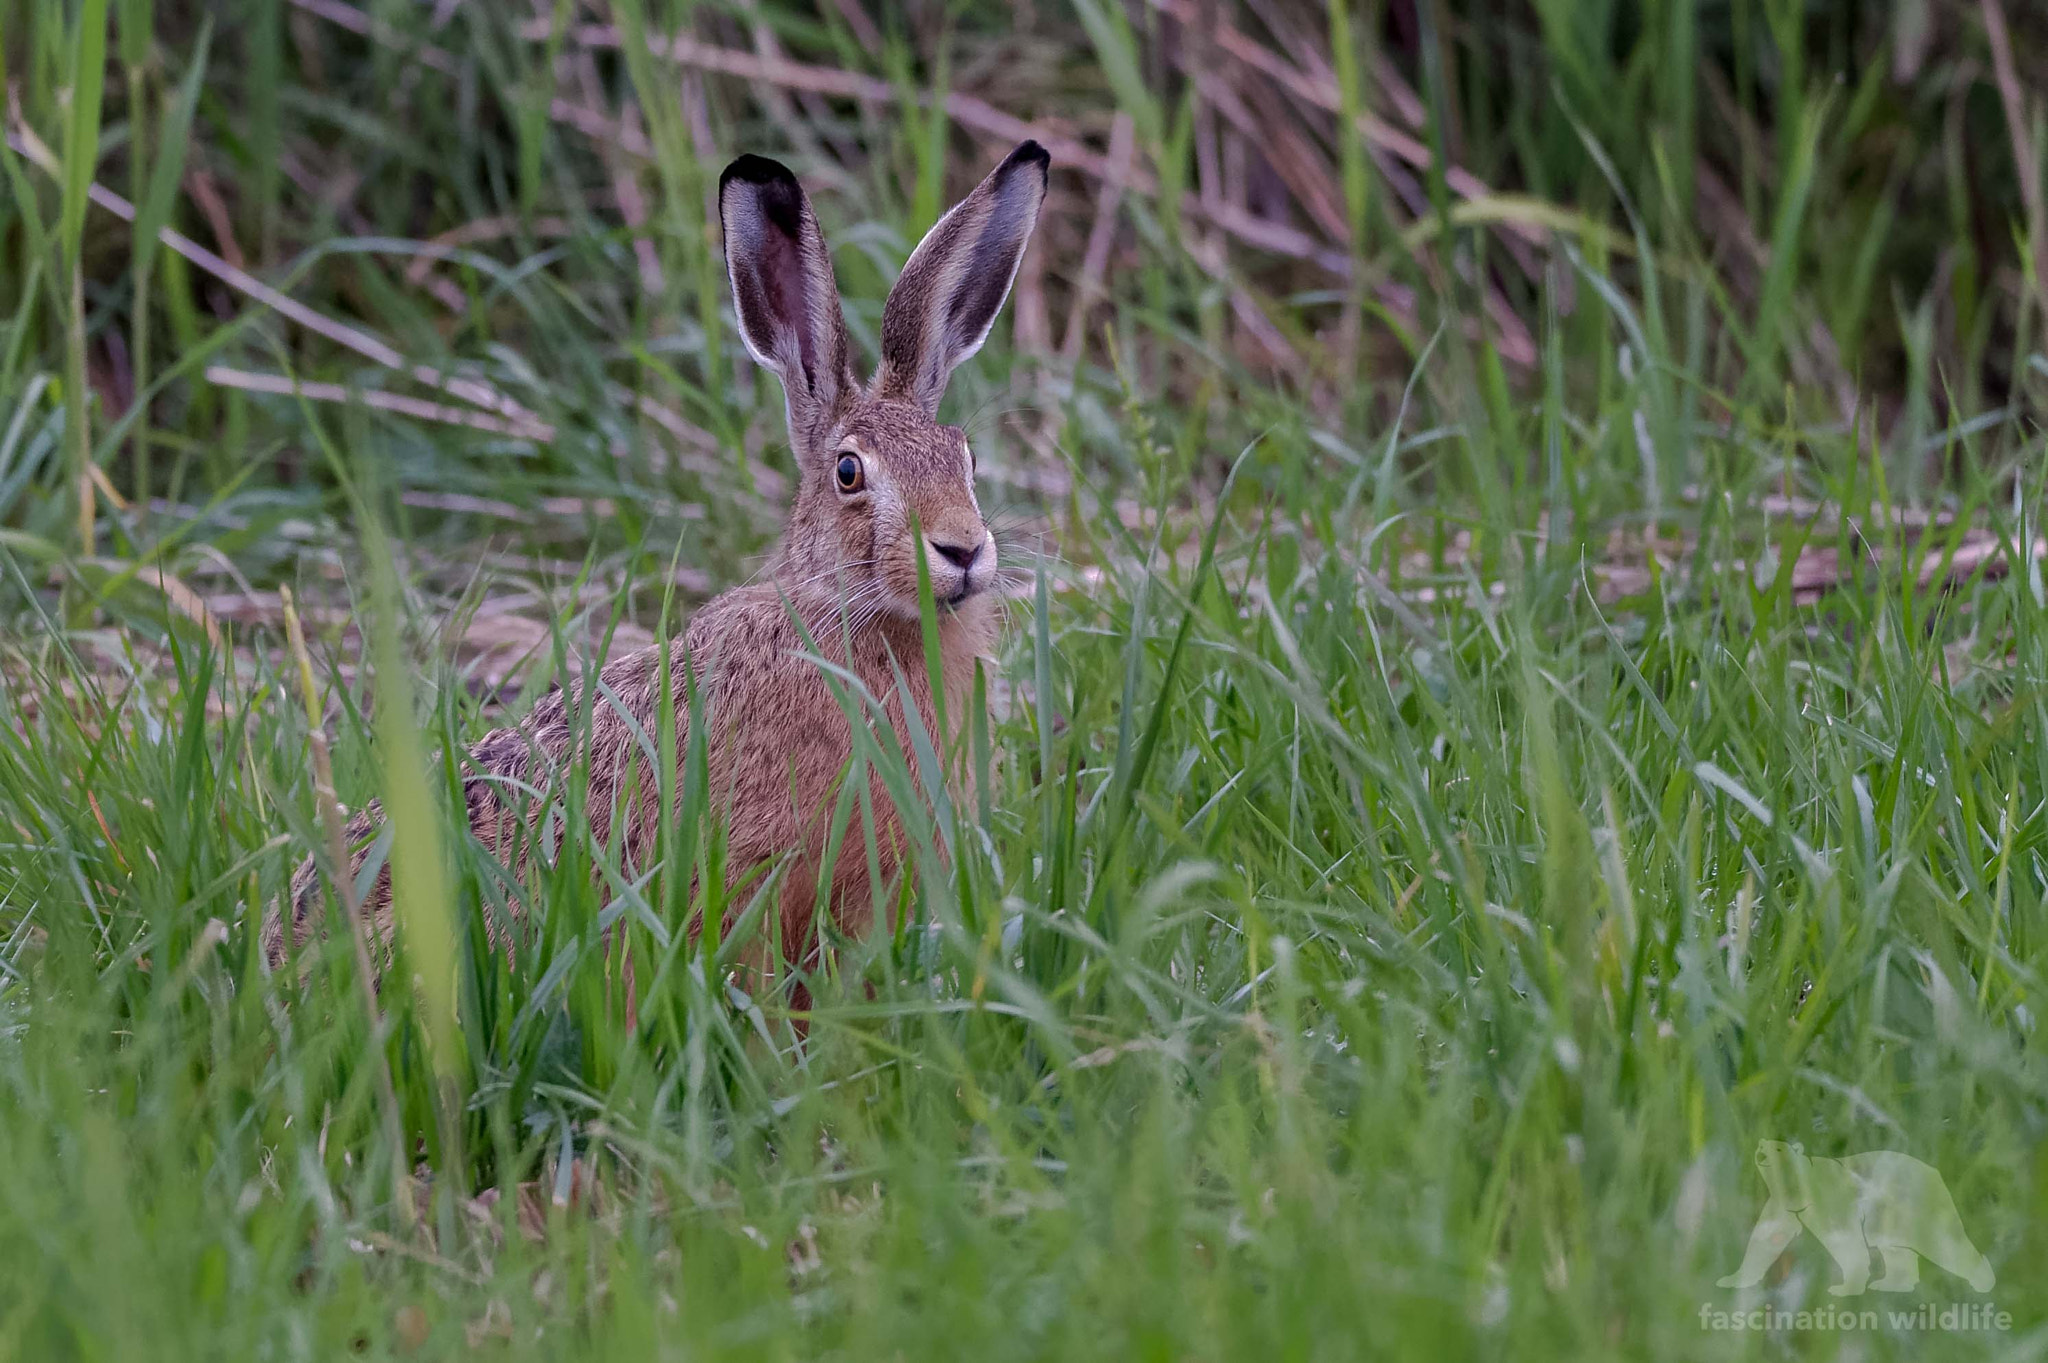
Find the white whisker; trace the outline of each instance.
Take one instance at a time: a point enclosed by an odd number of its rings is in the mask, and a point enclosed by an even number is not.
[[[808,576],[789,582],[780,582],[786,592],[792,593],[819,580],[856,569],[873,566],[880,560],[873,558],[836,563]]]
[[[850,646],[851,640],[863,630],[868,622],[885,605],[886,587],[880,581],[870,580],[861,583],[853,590],[826,604],[815,624],[806,624],[813,637],[823,643],[827,638],[838,639],[842,644]]]

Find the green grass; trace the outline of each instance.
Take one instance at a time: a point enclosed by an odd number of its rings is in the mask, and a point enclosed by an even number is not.
[[[0,225],[0,1358],[659,1358],[2038,1357],[2048,1346],[2048,1077],[2037,1037],[2048,952],[2048,597],[2044,597],[2040,218],[2016,167],[2044,147],[2040,35],[2014,17],[2015,131],[1977,5],[1448,3],[1233,15],[1294,85],[1211,54],[1225,90],[1190,81],[1161,6],[961,7],[917,24],[835,4],[699,8],[686,31],[728,56],[778,49],[843,79],[775,87],[590,44],[589,22],[658,40],[684,21],[656,0],[514,20],[508,7],[240,5],[208,34],[194,6],[96,3],[0,8],[0,46],[18,107]],[[847,96],[849,72],[874,92],[950,90],[1105,154],[1121,113],[1143,173],[1115,203],[1107,270],[1083,277],[1101,181],[1065,161],[1013,314],[949,399],[1029,572],[967,761],[993,772],[987,800],[932,817],[893,932],[841,944],[800,1045],[784,998],[741,994],[733,940],[689,939],[690,882],[724,882],[698,753],[661,725],[645,751],[682,803],[653,875],[624,883],[569,787],[556,864],[517,887],[464,834],[450,753],[604,654],[663,637],[706,594],[750,576],[773,540],[789,473],[778,395],[733,341],[704,187],[737,150],[787,155],[813,187],[861,346],[917,229],[993,159],[972,105],[907,112]],[[1765,1198],[1751,1152],[1768,1138],[1826,1156],[1895,1149],[1936,1167],[1999,1282],[1983,1297],[1929,1264],[1917,1293],[1838,1304],[1879,1311],[1989,1301],[2007,1329],[1714,1332],[1701,1310],[1826,1308],[1835,1267],[1809,1234],[1755,1294],[1725,1290]],[[255,928],[300,861],[322,850],[315,738],[331,745],[339,799],[391,805],[405,959],[371,1009],[347,942],[317,952],[304,988],[262,969]],[[1218,238],[1214,202],[1255,152],[1320,261]],[[94,179],[295,303],[356,333],[281,315],[84,201]],[[514,970],[482,937],[511,894],[544,926]],[[906,807],[921,809],[930,753],[867,752]],[[576,133],[563,105],[624,122],[644,155]],[[641,998],[629,1030],[607,930],[630,940]],[[307,622],[312,718],[278,589]],[[1460,174],[1401,162],[1389,136],[1445,153]],[[1352,43],[1326,72],[1299,54]]]

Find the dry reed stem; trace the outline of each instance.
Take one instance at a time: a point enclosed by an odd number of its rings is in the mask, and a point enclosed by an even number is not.
[[[513,420],[536,421],[535,415],[484,382],[449,375],[428,365],[411,361],[392,345],[368,331],[328,317],[286,295],[175,230],[166,226],[158,231],[158,240],[166,247],[236,291],[258,301],[284,317],[365,358],[478,407],[497,412]],[[47,174],[57,177],[60,167],[57,158],[30,129],[17,122],[7,131],[7,144]],[[131,202],[95,181],[89,187],[89,200],[124,221],[133,223],[136,213]]]
[[[222,387],[251,392],[294,396],[317,402],[360,402],[370,407],[435,423],[459,426],[546,443],[554,438],[555,428],[542,420],[509,420],[473,410],[380,390],[353,388],[334,383],[299,380],[292,376],[248,371],[214,364],[203,371],[206,381]]]

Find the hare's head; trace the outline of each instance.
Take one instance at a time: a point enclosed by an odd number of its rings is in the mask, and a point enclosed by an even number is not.
[[[781,378],[800,484],[778,567],[778,575],[903,618],[917,614],[917,557],[922,551],[938,603],[957,607],[995,583],[996,549],[974,495],[975,461],[961,429],[937,423],[937,410],[953,369],[980,348],[1009,292],[1046,192],[1049,156],[1037,143],[1026,141],[934,226],[911,255],[883,308],[880,367],[865,386],[855,375],[830,255],[804,192],[786,166],[751,154],[735,160],[721,176],[719,198],[730,280],[742,337],[751,356]]]

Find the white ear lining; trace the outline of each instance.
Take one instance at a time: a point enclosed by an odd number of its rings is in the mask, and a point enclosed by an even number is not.
[[[940,219],[912,253],[884,308],[881,363],[874,382],[877,392],[907,399],[934,413],[953,369],[982,348],[1012,289],[1046,192],[1049,156],[1033,141],[1016,148],[976,189]]]
[[[727,270],[740,337],[747,354],[782,380],[793,441],[804,439],[831,410],[842,393],[855,387],[848,370],[846,334],[830,256],[801,187],[787,168],[766,158],[744,155],[729,164],[719,182],[719,210],[726,243]]]

